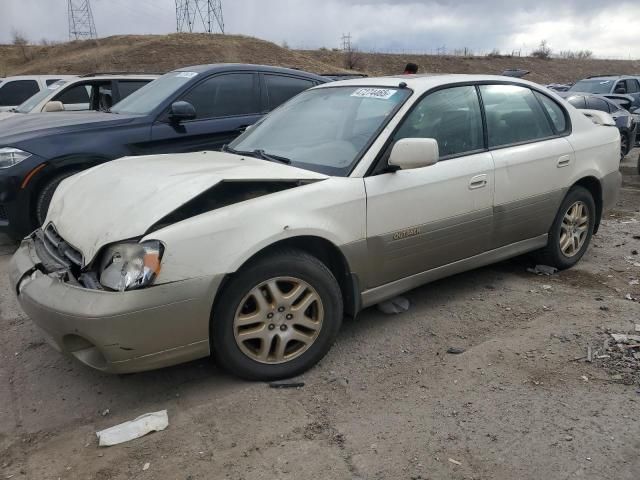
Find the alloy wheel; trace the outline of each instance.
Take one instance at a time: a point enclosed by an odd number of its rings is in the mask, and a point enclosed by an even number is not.
[[[589,210],[586,204],[581,201],[577,201],[569,207],[564,216],[561,225],[561,232],[559,242],[562,253],[567,257],[573,257],[580,251],[588,236],[589,224]]]
[[[320,296],[312,286],[303,280],[293,277],[275,277],[261,283],[250,290],[241,302],[235,314],[233,326],[236,343],[240,350],[251,359],[261,363],[274,364],[287,362],[300,356],[311,347],[320,333],[324,316],[324,310]]]

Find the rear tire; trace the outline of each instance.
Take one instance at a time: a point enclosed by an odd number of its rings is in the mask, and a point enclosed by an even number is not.
[[[234,374],[249,380],[272,380],[292,377],[305,371],[322,359],[331,347],[339,331],[343,316],[343,302],[340,288],[332,272],[319,260],[303,251],[286,249],[275,252],[258,260],[234,275],[221,293],[212,313],[210,329],[210,343],[214,357],[222,367]]]
[[[63,180],[79,172],[75,170],[71,171],[68,171],[55,176],[44,184],[37,197],[36,202],[34,216],[36,223],[35,228],[42,226],[46,218],[51,201],[56,189]]]
[[[596,209],[592,194],[586,188],[579,186],[574,186],[568,192],[558,211],[548,235],[548,245],[536,255],[539,262],[562,270],[572,267],[581,259],[588,247],[593,233],[596,221]]]

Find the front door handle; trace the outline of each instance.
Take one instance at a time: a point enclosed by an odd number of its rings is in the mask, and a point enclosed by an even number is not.
[[[470,190],[475,189],[482,188],[486,186],[488,182],[487,179],[487,174],[483,174],[472,177],[469,183],[469,188]]]
[[[560,157],[559,158],[557,162],[557,168],[562,168],[570,165],[571,161],[571,157],[568,155],[564,155]]]

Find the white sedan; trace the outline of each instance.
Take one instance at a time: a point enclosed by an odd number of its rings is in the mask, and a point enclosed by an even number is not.
[[[355,79],[315,87],[288,101],[234,141],[225,151],[127,158],[106,163],[65,180],[55,194],[43,227],[26,238],[12,259],[11,279],[20,303],[54,347],[99,370],[130,373],[213,355],[222,366],[248,379],[273,379],[293,376],[311,367],[325,355],[338,334],[343,317],[433,280],[529,252],[536,252],[544,263],[563,269],[578,263],[599,225],[603,209],[615,202],[620,183],[618,129],[596,124],[544,87],[508,77],[447,75]]]

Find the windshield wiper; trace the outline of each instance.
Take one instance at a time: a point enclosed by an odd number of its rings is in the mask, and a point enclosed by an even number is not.
[[[243,155],[270,161],[275,162],[283,163],[288,165],[291,164],[291,160],[285,157],[280,156],[268,153],[261,149],[256,149],[252,151],[245,151],[237,150],[225,144],[222,148],[222,151],[238,155]]]

